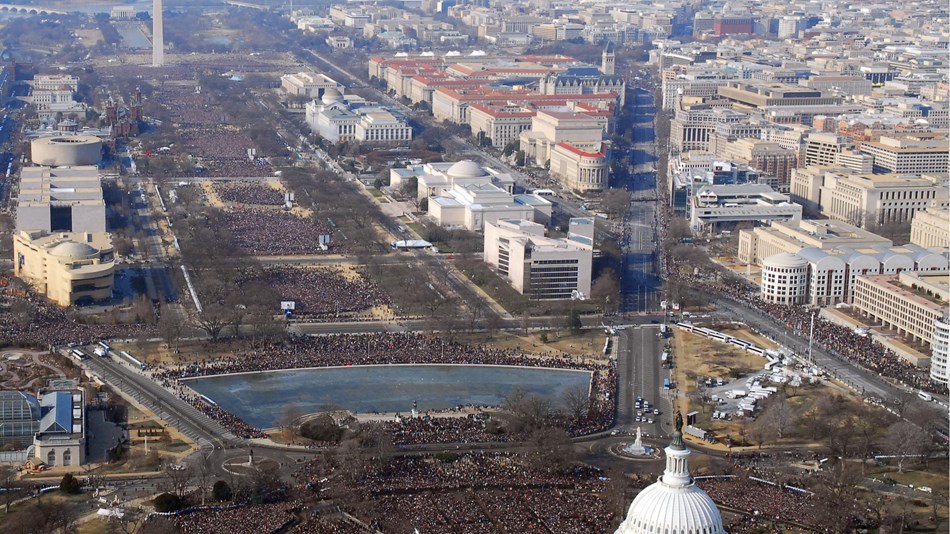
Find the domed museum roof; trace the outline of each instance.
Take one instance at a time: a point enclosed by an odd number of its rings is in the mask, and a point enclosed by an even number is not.
[[[341,92],[337,88],[330,87],[325,90],[321,100],[323,104],[328,105],[335,102],[341,102],[344,98]]]
[[[50,254],[54,256],[75,259],[86,258],[100,253],[97,249],[87,244],[74,241],[64,241],[50,249]]]
[[[485,176],[485,173],[481,166],[470,160],[463,160],[454,164],[446,171],[448,175],[454,178],[473,178]]]
[[[712,499],[700,488],[696,486],[688,470],[688,457],[690,453],[683,442],[681,433],[682,417],[677,413],[673,442],[665,450],[667,458],[666,469],[660,480],[640,492],[631,505],[625,519],[615,534],[645,534],[666,533],[689,534],[725,534],[720,513]]]

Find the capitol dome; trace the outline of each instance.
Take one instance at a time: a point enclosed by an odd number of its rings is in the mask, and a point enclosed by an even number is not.
[[[324,105],[328,105],[335,102],[339,102],[345,100],[342,94],[337,88],[330,87],[325,90],[321,100]]]
[[[475,178],[484,176],[486,174],[480,165],[471,160],[463,160],[454,164],[446,171],[448,175],[454,178]]]
[[[96,255],[100,252],[95,248],[87,244],[74,241],[64,241],[52,248],[49,253],[54,256],[72,259],[81,259]]]
[[[681,433],[682,417],[677,413],[673,442],[665,449],[667,459],[665,472],[659,480],[639,493],[628,510],[627,516],[615,534],[725,534],[720,513],[714,502],[702,489],[697,486],[688,471],[688,457],[690,453],[683,442]]]

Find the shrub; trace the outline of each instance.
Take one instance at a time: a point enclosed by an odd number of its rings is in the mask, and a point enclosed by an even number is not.
[[[79,494],[81,491],[81,485],[79,480],[75,476],[70,473],[66,473],[63,477],[60,483],[59,487],[62,492],[69,494]]]
[[[214,499],[218,501],[229,501],[232,497],[232,491],[229,485],[223,480],[219,480],[214,483],[212,490],[212,494]]]
[[[164,513],[177,511],[181,506],[181,499],[175,495],[167,492],[159,495],[153,501],[156,511]]]

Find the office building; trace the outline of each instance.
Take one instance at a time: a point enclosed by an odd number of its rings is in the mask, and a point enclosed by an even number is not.
[[[761,274],[760,297],[767,302],[791,305],[803,303],[807,292],[808,270],[808,261],[794,254],[781,253],[767,258],[762,263]]]
[[[820,220],[776,221],[769,225],[746,230],[739,230],[738,260],[745,263],[757,264],[767,257],[781,253],[796,253],[805,248],[814,248],[819,250],[828,251],[844,247],[855,248],[866,248],[880,246],[889,247],[893,245],[892,241],[868,231],[842,221],[828,219]]]
[[[776,220],[780,221],[801,219],[802,209],[800,205],[791,203],[788,196],[777,192],[767,185],[761,184],[744,184],[740,185],[705,185],[699,188],[690,200],[689,216],[691,228],[698,232],[715,232],[734,229],[738,223],[745,222],[760,224]]]
[[[950,208],[932,208],[915,212],[911,224],[911,233],[910,242],[924,248],[934,248],[947,249],[950,245]]]
[[[870,141],[861,143],[860,150],[874,158],[873,163],[874,172],[883,173],[913,174],[948,173],[948,146],[950,142],[946,134],[924,133],[910,133],[900,136],[895,135],[881,136],[878,141]]]
[[[934,321],[934,332],[932,346],[930,375],[931,379],[938,383],[947,384],[950,379],[950,370],[948,370],[948,359],[950,359],[950,315],[946,315]]]
[[[819,188],[818,205],[822,213],[830,218],[851,222],[856,225],[873,224],[881,225],[910,223],[916,212],[932,207],[947,207],[948,195],[947,176],[925,177],[918,177],[896,174],[854,174],[826,172],[823,177],[823,183]]]
[[[594,229],[594,220],[590,218],[575,218],[570,221],[568,237],[563,239],[544,237],[544,226],[529,221],[514,219],[503,219],[485,225],[484,260],[513,286],[515,290],[534,300],[560,300],[584,298],[590,296]]]
[[[928,348],[932,348],[936,323],[946,317],[948,308],[948,284],[946,274],[930,274],[903,272],[897,275],[859,276],[855,282],[853,306],[862,316],[887,329]]]
[[[782,296],[794,297],[794,303],[815,306],[829,306],[841,303],[851,303],[855,297],[857,279],[861,276],[894,276],[906,272],[915,272],[923,276],[946,275],[950,270],[947,258],[941,254],[912,245],[899,246],[879,246],[860,248],[840,247],[833,249],[803,248],[794,253],[783,252],[766,257],[760,261],[763,273],[763,299],[767,292],[772,299]],[[775,271],[776,266],[787,267],[792,264],[804,266],[807,275],[804,288],[774,286],[780,282],[788,282],[788,278],[783,279],[782,275],[788,271]],[[768,279],[772,285],[765,287],[765,273],[768,269],[776,275]]]

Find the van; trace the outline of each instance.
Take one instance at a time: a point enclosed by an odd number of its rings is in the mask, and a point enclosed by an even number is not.
[[[917,395],[922,400],[929,402],[933,400],[933,397],[929,394],[925,392],[921,391],[919,391]]]

